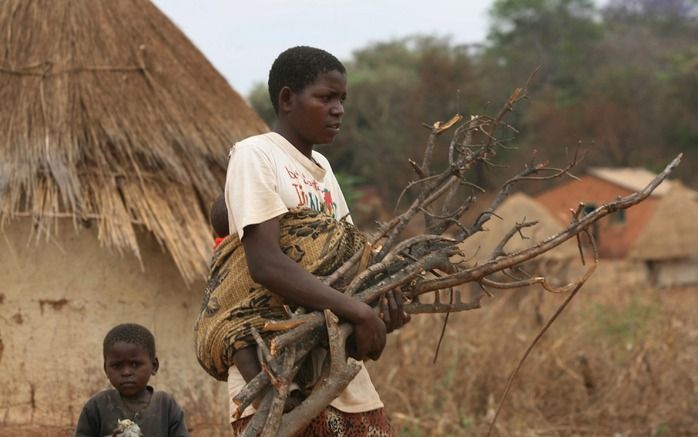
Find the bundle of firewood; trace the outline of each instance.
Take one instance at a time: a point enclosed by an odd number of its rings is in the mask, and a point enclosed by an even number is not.
[[[480,231],[519,181],[548,180],[563,176],[575,177],[569,172],[578,162],[577,152],[565,167],[555,168],[532,160],[517,174],[502,185],[489,206],[470,223],[463,223],[463,215],[474,204],[473,192],[483,189],[468,181],[468,173],[477,165],[489,165],[499,149],[506,146],[496,138],[499,130],[515,130],[502,120],[526,94],[526,87],[516,89],[496,116],[473,116],[466,120],[459,114],[447,121],[425,125],[430,131],[421,163],[409,160],[418,177],[406,187],[402,194],[410,193],[414,199],[404,212],[380,226],[379,231],[369,239],[371,251],[359,252],[330,276],[320,278],[324,282],[375,307],[384,293],[397,288],[402,289],[405,311],[412,314],[460,312],[480,308],[480,296],[465,302],[457,287],[466,283],[477,283],[487,295],[498,289],[508,289],[538,285],[549,291],[570,293],[569,300],[593,272],[597,262],[596,246],[590,228],[600,218],[619,210],[628,208],[646,199],[678,164],[682,156],[677,157],[643,190],[602,205],[587,214],[582,204],[570,213],[570,222],[565,229],[525,249],[509,253],[504,249],[507,242],[524,228],[536,225],[534,221],[517,223],[502,239],[485,261],[473,265],[465,262],[458,245]],[[261,399],[258,409],[245,431],[245,436],[292,436],[304,427],[341,393],[360,369],[355,362],[347,361],[345,344],[352,331],[351,324],[341,322],[329,311],[306,312],[299,308],[283,326],[268,326],[269,330],[288,329],[266,344],[260,335],[255,335],[263,356],[262,371],[235,397],[238,415],[257,398]],[[577,238],[581,260],[588,268],[578,280],[556,288],[546,276],[521,274],[523,264],[551,250],[571,238]],[[308,354],[321,343],[329,345],[329,365],[309,396],[297,407],[284,414],[284,406],[293,380]],[[439,172],[431,171],[436,139],[447,132],[452,132],[448,148],[448,165]],[[424,219],[425,231],[421,236],[402,237],[406,226],[416,218]],[[358,264],[360,272],[347,283],[343,279],[347,272],[356,270]],[[592,252],[585,256],[583,247]]]

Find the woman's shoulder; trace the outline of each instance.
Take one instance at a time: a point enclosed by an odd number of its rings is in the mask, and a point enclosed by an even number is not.
[[[248,137],[238,142],[233,146],[233,150],[240,148],[246,148],[267,147],[275,145],[276,136],[279,136],[274,132],[267,132],[265,133],[259,134]]]

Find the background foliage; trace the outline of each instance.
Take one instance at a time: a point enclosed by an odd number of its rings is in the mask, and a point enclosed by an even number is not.
[[[514,87],[522,85],[537,67],[541,67],[530,85],[530,102],[519,105],[510,120],[520,131],[512,144],[516,149],[497,159],[508,163],[526,161],[534,148],[537,154],[560,164],[578,143],[590,152],[582,165],[641,166],[657,171],[680,151],[687,155],[676,175],[689,185],[698,188],[698,162],[694,158],[698,145],[698,0],[611,0],[601,10],[590,0],[496,0],[490,11],[489,39],[478,45],[455,45],[447,38],[418,36],[370,45],[354,52],[345,62],[349,73],[349,92],[343,131],[331,147],[322,148],[337,172],[352,175],[354,186],[371,185],[390,206],[414,174],[404,157],[418,158],[429,131],[421,124],[447,119],[456,112],[464,114],[494,114]],[[264,84],[260,84],[248,98],[271,126],[274,119]],[[499,182],[511,172],[499,171],[472,175],[472,181],[486,187]]]

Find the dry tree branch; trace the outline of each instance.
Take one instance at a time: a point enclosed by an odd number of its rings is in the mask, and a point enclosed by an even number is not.
[[[680,162],[680,154],[643,190],[604,204],[585,216],[581,215],[581,207],[574,211],[569,225],[560,232],[526,249],[507,254],[504,249],[507,242],[524,228],[536,225],[534,221],[517,223],[502,239],[486,261],[472,266],[454,259],[454,255],[465,257],[458,248],[459,243],[480,232],[517,183],[531,180],[542,181],[564,176],[575,177],[569,172],[580,160],[577,151],[567,166],[558,168],[531,161],[518,173],[503,184],[488,207],[467,227],[459,219],[473,202],[473,196],[457,197],[458,187],[480,188],[467,181],[467,173],[475,165],[491,165],[491,158],[502,145],[495,135],[497,127],[515,130],[502,119],[527,94],[526,87],[515,89],[496,117],[477,116],[462,122],[460,114],[445,123],[438,122],[428,126],[431,130],[421,165],[409,160],[420,180],[409,184],[400,197],[413,187],[420,190],[406,210],[387,223],[371,238],[365,251],[357,253],[334,273],[320,280],[330,285],[345,284],[342,291],[374,307],[384,294],[399,287],[405,299],[404,310],[408,313],[445,313],[458,312],[480,308],[482,295],[463,303],[458,285],[475,282],[491,297],[494,290],[505,290],[537,285],[549,292],[571,292],[566,301],[533,342],[510,378],[512,379],[536,342],[593,272],[598,259],[594,253],[594,263],[581,280],[555,288],[544,276],[532,276],[522,271],[522,264],[547,252],[571,238],[579,238],[595,222],[615,211],[628,208],[646,199]],[[254,435],[261,431],[266,435],[291,435],[300,430],[346,387],[358,369],[347,361],[344,342],[354,329],[350,324],[342,323],[329,311],[304,314],[298,310],[289,321],[269,323],[263,330],[282,332],[273,338],[269,348],[258,340],[265,358],[264,369],[234,398],[238,416],[255,399],[262,397],[262,405],[245,431],[245,435]],[[329,342],[329,368],[306,400],[289,413],[282,414],[290,383],[309,353],[321,344],[323,338]],[[433,172],[431,168],[437,137],[455,127],[448,149],[448,166],[440,172]],[[402,230],[421,213],[428,225],[428,234],[400,240]],[[448,303],[441,302],[440,289],[452,291]],[[451,226],[459,227],[451,239],[442,234]],[[500,272],[511,280],[504,282],[491,278]],[[419,298],[426,294],[434,295],[430,303]],[[476,132],[485,143],[472,143]],[[440,203],[440,214],[429,208]],[[584,253],[580,251],[580,258],[584,264]],[[509,380],[504,397],[512,384]]]

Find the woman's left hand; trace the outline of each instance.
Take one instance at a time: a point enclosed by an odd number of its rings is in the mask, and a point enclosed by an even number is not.
[[[411,320],[411,316],[404,311],[403,306],[403,298],[401,290],[398,288],[386,293],[381,299],[381,317],[386,325],[386,332],[389,333],[401,327]]]

